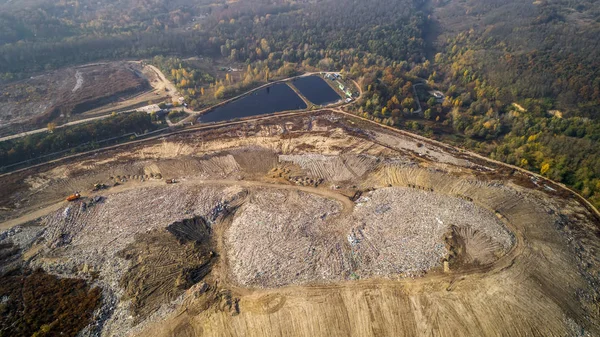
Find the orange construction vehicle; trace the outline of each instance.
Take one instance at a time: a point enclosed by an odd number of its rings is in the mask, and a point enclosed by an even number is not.
[[[74,201],[80,199],[81,196],[79,192],[75,193],[71,195],[66,198],[67,201]]]

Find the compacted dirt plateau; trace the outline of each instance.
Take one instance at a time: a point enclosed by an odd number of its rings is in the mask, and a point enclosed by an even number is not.
[[[159,141],[121,147],[99,154],[0,177],[6,192],[0,199],[2,228],[7,229],[0,244],[19,246],[20,261],[31,270],[40,269],[53,276],[83,279],[102,290],[102,303],[93,314],[93,323],[82,331],[83,335],[258,336],[530,335],[535,336],[595,335],[599,334],[598,279],[598,224],[592,213],[566,192],[550,190],[528,176],[448,148],[413,139],[361,121],[322,112],[311,116],[282,118],[172,136]],[[68,204],[63,198],[76,190],[82,192],[83,199]],[[107,189],[90,191],[95,183],[105,184]],[[175,184],[165,184],[165,178],[177,180]],[[36,219],[37,226],[26,225]]]

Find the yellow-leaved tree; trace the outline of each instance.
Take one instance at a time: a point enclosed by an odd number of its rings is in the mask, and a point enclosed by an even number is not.
[[[214,94],[214,97],[217,99],[223,98],[225,90],[224,85],[223,87],[222,85],[218,87]]]
[[[540,172],[542,175],[546,175],[546,174],[550,169],[550,164],[546,162],[544,162],[541,167]]]

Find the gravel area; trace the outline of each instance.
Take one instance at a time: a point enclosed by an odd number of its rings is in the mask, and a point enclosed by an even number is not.
[[[297,192],[271,191],[257,191],[238,213],[230,228],[225,234],[229,263],[234,280],[245,286],[270,288],[292,284],[316,283],[371,276],[392,277],[417,276],[441,264],[448,253],[443,237],[453,225],[478,238],[476,249],[508,251],[512,245],[512,237],[510,233],[493,213],[463,199],[407,188],[392,187],[380,189],[363,195],[357,202],[353,211],[347,213],[339,204],[324,198]]]
[[[337,279],[345,266],[331,266],[335,261],[343,263],[336,254],[335,247],[340,244],[339,236],[328,232],[331,219],[340,215],[341,205],[337,202],[307,193],[271,190],[254,191],[249,201],[240,210],[225,235],[225,240],[229,264],[234,280],[243,285],[272,287],[290,284],[299,284],[313,281]]]

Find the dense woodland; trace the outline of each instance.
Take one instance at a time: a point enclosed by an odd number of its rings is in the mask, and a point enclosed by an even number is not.
[[[435,12],[441,25],[451,33],[445,33],[434,61],[437,70],[435,84],[444,89],[450,99],[445,102],[448,119],[454,133],[466,136],[461,142],[496,159],[520,166],[576,188],[596,205],[600,206],[600,93],[600,10],[595,2],[587,0],[568,1],[562,0],[533,2],[503,1],[472,1],[452,2]]]
[[[472,1],[448,1],[434,3],[435,8],[430,11],[427,30],[423,31],[424,38],[435,29],[441,31],[434,42],[435,54],[425,48],[426,54],[433,54],[423,63],[406,63],[407,60],[392,60],[350,72],[355,76],[365,76],[363,84],[368,91],[357,113],[383,123],[409,129],[436,138],[470,148],[496,159],[531,170],[575,188],[600,208],[600,57],[600,11],[591,1],[561,1],[530,3],[511,1]],[[423,113],[417,116],[405,107],[390,111],[390,104],[410,97],[410,91],[401,89],[394,81],[420,83],[428,89],[440,89],[446,96],[443,104],[428,96],[420,97]]]
[[[230,3],[206,0],[184,1],[155,0],[142,2],[130,0],[98,2],[89,0],[38,1],[0,4],[0,80],[9,81],[48,69],[106,59],[147,58],[160,67],[186,95],[193,108],[203,107],[215,100],[230,97],[267,81],[304,71],[339,70],[362,84],[365,95],[355,109],[356,113],[386,124],[409,129],[470,148],[500,160],[526,168],[573,187],[600,207],[600,38],[600,10],[594,0],[555,0],[528,2],[513,0],[380,0],[366,1],[344,0],[290,1],[242,0]],[[244,66],[244,77],[237,79],[216,77],[183,60],[197,56],[224,60]],[[445,101],[432,99],[427,92],[435,89],[445,93]]]

